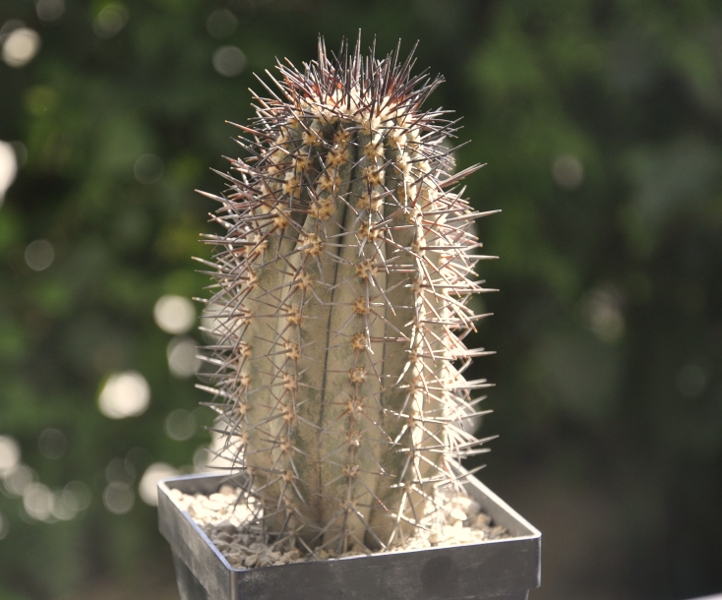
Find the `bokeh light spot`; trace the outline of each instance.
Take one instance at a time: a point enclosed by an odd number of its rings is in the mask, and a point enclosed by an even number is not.
[[[152,464],[147,468],[142,477],[139,486],[139,494],[142,500],[147,504],[153,506],[158,506],[157,483],[164,479],[178,475],[178,471],[170,465],[165,463],[158,462]]]
[[[130,461],[122,458],[115,458],[109,462],[106,468],[105,473],[108,483],[117,482],[125,483],[129,485],[135,481],[136,474],[135,469]]]
[[[164,173],[164,164],[161,158],[154,154],[143,154],[135,161],[133,169],[136,180],[142,184],[146,185],[150,185],[161,180]]]
[[[219,47],[219,49],[214,53],[212,60],[213,67],[218,73],[226,77],[234,77],[238,75],[245,69],[247,62],[246,56],[240,48],[230,45]]]
[[[560,155],[554,161],[552,167],[552,175],[555,182],[561,187],[570,191],[579,188],[583,182],[584,176],[584,170],[582,162],[576,156],[570,155]]]
[[[48,520],[51,516],[54,504],[54,493],[45,485],[37,481],[26,486],[23,492],[23,506],[27,514],[34,519],[44,521]]]
[[[98,401],[100,410],[107,418],[118,419],[141,415],[148,407],[151,395],[149,385],[144,377],[136,371],[127,371],[109,376],[99,396]]]
[[[21,456],[21,452],[19,444],[13,437],[0,435],[0,477],[3,477],[15,470],[19,464]]]
[[[615,342],[623,337],[625,329],[625,321],[622,309],[622,303],[623,299],[620,292],[612,286],[601,286],[592,290],[587,296],[583,304],[584,315],[589,329],[594,333],[597,338],[606,342]]]
[[[177,335],[185,333],[193,327],[196,317],[195,307],[191,301],[185,297],[174,295],[164,295],[156,302],[153,312],[155,321],[159,328],[168,333]]]
[[[32,242],[27,246],[24,255],[25,261],[28,267],[33,270],[39,272],[49,268],[53,263],[55,256],[54,248],[48,240],[40,239]]]
[[[16,153],[13,147],[10,143],[0,140],[0,206],[2,206],[4,200],[5,194],[14,181],[17,174],[18,164]]]
[[[68,521],[73,519],[78,513],[72,500],[68,502],[69,495],[63,490],[58,490],[54,492],[53,504],[51,511],[51,515],[55,518],[62,521]]]
[[[206,28],[210,35],[218,39],[226,38],[233,34],[238,24],[238,21],[234,13],[227,9],[217,9],[210,14],[206,22]]]
[[[65,13],[65,4],[64,0],[37,0],[36,5],[36,13],[41,21],[50,22],[57,20]]]
[[[198,356],[198,349],[194,339],[187,337],[175,337],[169,343],[167,349],[167,356],[169,371],[176,377],[180,379],[190,377],[199,371],[201,362]]]
[[[164,428],[167,436],[176,441],[184,441],[190,439],[195,434],[197,427],[197,422],[195,417],[191,412],[184,409],[175,409],[167,416],[164,422]]]
[[[35,473],[29,466],[20,464],[9,473],[3,476],[3,480],[5,489],[10,495],[17,496],[22,496],[24,493],[26,488],[34,482],[37,478]]]
[[[30,88],[25,95],[25,104],[28,111],[35,116],[43,116],[52,113],[58,101],[58,93],[52,88],[45,85],[37,85]]]
[[[106,39],[112,38],[122,30],[128,22],[129,16],[128,9],[122,3],[112,3],[106,5],[97,15],[93,21],[93,30],[98,37]]]
[[[62,493],[63,501],[69,508],[77,513],[87,509],[90,505],[92,498],[92,494],[90,488],[86,484],[81,481],[70,481],[63,489]]]
[[[5,39],[2,48],[2,60],[9,66],[15,68],[23,67],[33,59],[40,50],[41,42],[39,34],[34,30],[24,27],[19,27],[11,32]]]
[[[118,515],[122,515],[128,513],[132,508],[135,502],[135,494],[130,486],[126,483],[114,481],[108,484],[105,489],[103,495],[103,501],[104,505],[109,512]]]

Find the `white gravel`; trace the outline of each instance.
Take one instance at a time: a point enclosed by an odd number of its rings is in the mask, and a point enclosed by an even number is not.
[[[302,553],[297,549],[279,549],[265,543],[261,533],[254,524],[253,512],[254,506],[239,501],[239,489],[230,485],[223,485],[219,492],[208,496],[199,494],[187,495],[175,489],[170,490],[171,497],[181,509],[187,512],[202,529],[228,561],[232,567],[238,569],[279,565],[303,561],[333,558],[321,548],[311,555]],[[441,502],[448,510],[436,511],[424,519],[425,529],[419,529],[416,534],[403,543],[387,550],[391,552],[429,548],[437,546],[476,543],[487,540],[512,537],[504,527],[493,525],[490,517],[480,511],[479,505],[469,497],[442,498]],[[350,551],[340,556],[344,557],[363,554],[359,551]]]

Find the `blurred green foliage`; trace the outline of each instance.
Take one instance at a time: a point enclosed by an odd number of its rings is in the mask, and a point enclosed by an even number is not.
[[[419,40],[418,65],[447,78],[428,106],[442,105],[464,116],[460,140],[474,139],[457,154],[460,168],[481,160],[489,165],[469,180],[467,194],[479,210],[503,209],[477,226],[487,251],[501,260],[481,263],[479,274],[501,293],[485,296],[477,310],[494,312],[473,341],[499,353],[474,365],[474,374],[498,383],[486,404],[496,412],[483,423],[481,435],[500,433],[483,476],[545,531],[545,586],[534,598],[682,598],[722,590],[722,5],[712,0],[551,0],[537,4],[518,0],[226,0],[65,0],[3,0],[0,6],[0,40],[8,64],[8,37],[22,25],[40,34],[39,54],[20,67],[0,63],[0,140],[13,142],[21,166],[0,210],[0,434],[18,440],[22,460],[51,491],[80,480],[91,490],[90,505],[73,519],[47,523],[32,518],[10,484],[0,484],[0,599],[71,598],[102,580],[127,597],[141,598],[149,571],[170,578],[168,548],[156,532],[155,511],[137,498],[128,512],[112,514],[103,499],[118,464],[134,495],[145,468],[159,461],[187,471],[208,435],[201,427],[187,440],[167,436],[167,416],[178,407],[192,412],[204,396],[168,370],[167,347],[174,337],[154,324],[153,307],[162,295],[199,296],[208,280],[195,272],[190,256],[206,256],[209,250],[197,241],[213,205],[192,190],[220,191],[224,183],[207,168],[226,169],[222,156],[238,153],[227,120],[243,123],[251,114],[249,86],[262,90],[251,74],[273,68],[274,56],[298,63],[314,58],[317,32],[324,34],[331,49],[362,28],[366,43],[376,34],[381,52]],[[97,397],[111,373],[139,371],[151,387],[151,404],[142,416],[111,420],[98,411]],[[29,245],[38,239],[51,242],[51,265],[42,267]],[[42,446],[46,430],[59,430],[66,441],[65,452]],[[212,417],[196,410],[201,426]]]

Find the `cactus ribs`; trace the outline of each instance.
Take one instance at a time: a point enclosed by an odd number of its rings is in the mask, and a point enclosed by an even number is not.
[[[339,55],[329,57],[320,38],[318,59],[298,70],[288,62],[279,64],[280,81],[272,78],[280,93],[266,87],[269,97],[254,96],[257,116],[237,140],[247,157],[231,160],[231,174],[222,174],[230,185],[222,196],[204,194],[221,203],[212,220],[224,228],[223,234],[205,236],[214,247],[214,261],[204,261],[215,283],[205,313],[214,320],[212,353],[213,385],[198,386],[212,393],[224,454],[233,456],[233,468],[251,473],[259,523],[276,542],[335,555],[355,549],[367,551],[387,548],[406,539],[429,511],[445,509],[435,501],[435,489],[445,485],[462,491],[450,462],[484,451],[479,440],[465,430],[463,422],[478,415],[470,391],[489,386],[486,380],[466,381],[462,375],[472,358],[486,352],[467,349],[462,341],[479,317],[466,305],[470,295],[486,291],[473,273],[480,246],[471,230],[474,219],[488,213],[474,212],[460,194],[458,182],[481,165],[453,174],[452,148],[446,144],[457,124],[444,119],[445,111],[419,108],[442,79],[411,75],[413,53],[401,62],[398,49],[380,60],[343,44]]]

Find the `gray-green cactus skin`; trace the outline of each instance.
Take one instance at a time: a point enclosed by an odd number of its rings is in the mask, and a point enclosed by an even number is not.
[[[300,70],[279,62],[280,80],[273,80],[281,93],[255,98],[257,117],[238,140],[248,156],[231,161],[230,184],[212,219],[223,227],[224,235],[206,237],[216,248],[210,271],[215,283],[207,310],[215,319],[213,355],[215,386],[202,386],[213,394],[225,451],[233,454],[236,468],[250,472],[263,526],[274,537],[312,550],[321,548],[332,555],[355,549],[365,552],[388,547],[406,538],[433,505],[435,488],[458,483],[449,460],[484,451],[462,423],[476,414],[469,391],[486,386],[484,379],[468,383],[460,373],[481,350],[467,350],[461,339],[474,328],[475,315],[466,304],[472,294],[485,291],[473,275],[479,244],[470,229],[476,214],[458,192],[458,182],[479,165],[455,175],[447,140],[456,130],[440,110],[423,112],[420,105],[442,80],[410,75],[413,59],[399,60],[399,49],[380,60],[343,47],[338,57],[329,58],[321,39],[318,58]]]

